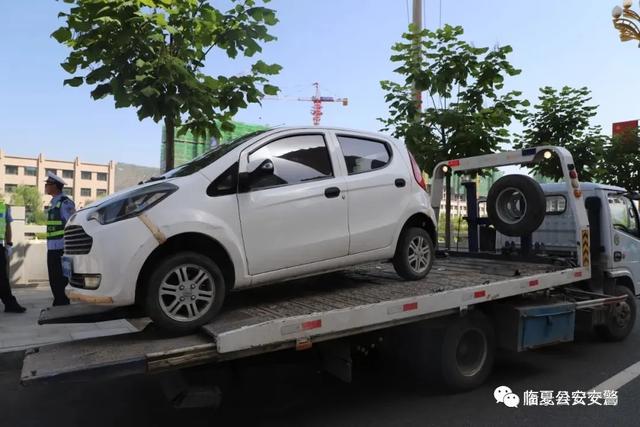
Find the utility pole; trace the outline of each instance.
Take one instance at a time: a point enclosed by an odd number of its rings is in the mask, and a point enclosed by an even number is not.
[[[423,27],[422,18],[422,0],[413,0],[413,11],[412,22],[415,27],[415,30],[418,32],[422,31]],[[418,108],[420,111],[422,106],[421,104],[422,98],[421,93],[418,89],[414,89],[415,97],[418,102]],[[420,45],[418,40],[416,44],[416,49],[421,49]]]
[[[451,244],[451,176],[449,172],[445,179],[445,198],[446,202],[445,209],[445,246],[447,250],[450,250]],[[423,27],[422,17],[423,13],[422,4],[423,0],[413,0],[413,5],[412,14],[413,12],[412,22],[417,32],[422,31]],[[418,103],[418,110],[422,111],[422,95],[421,91],[414,87],[414,96]],[[422,49],[417,40],[417,43],[416,49]],[[437,241],[433,243],[437,245]]]

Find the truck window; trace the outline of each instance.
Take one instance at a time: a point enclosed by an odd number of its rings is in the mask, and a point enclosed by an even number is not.
[[[554,214],[558,215],[564,213],[566,210],[566,200],[564,196],[560,195],[550,195],[546,197],[546,214]]]
[[[612,220],[613,227],[624,232],[638,236],[638,221],[637,212],[631,200],[619,194],[610,194],[608,197],[609,206]]]

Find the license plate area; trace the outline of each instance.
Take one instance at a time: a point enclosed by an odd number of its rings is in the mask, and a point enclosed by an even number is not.
[[[73,260],[69,257],[62,256],[62,271],[64,276],[69,279],[71,278],[73,271]]]

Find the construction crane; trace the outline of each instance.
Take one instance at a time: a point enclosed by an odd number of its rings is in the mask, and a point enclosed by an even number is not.
[[[313,103],[311,110],[313,125],[319,126],[321,117],[323,115],[322,108],[323,110],[322,104],[325,102],[340,102],[344,106],[348,106],[348,98],[338,98],[321,96],[320,93],[319,83],[316,82],[312,84],[315,86],[315,95],[309,98],[307,97],[291,97],[269,96],[265,96],[264,99],[271,100],[289,100],[311,102]]]

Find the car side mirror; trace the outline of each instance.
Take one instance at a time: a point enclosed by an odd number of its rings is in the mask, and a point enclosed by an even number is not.
[[[258,168],[261,172],[262,174],[267,175],[272,175],[274,172],[274,166],[273,162],[269,159],[265,159],[260,165]]]

